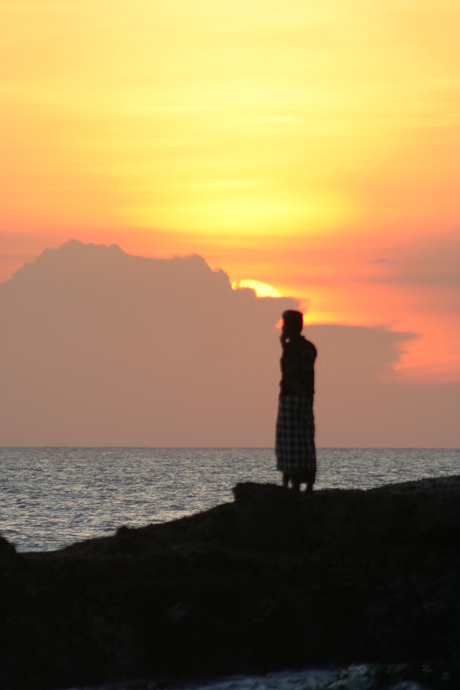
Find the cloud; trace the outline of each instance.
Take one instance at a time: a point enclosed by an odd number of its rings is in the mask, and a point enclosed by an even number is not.
[[[41,252],[44,246],[53,246],[57,241],[49,236],[40,234],[17,234],[10,232],[4,231],[0,233],[0,284],[6,280],[27,262],[34,260]]]
[[[391,262],[391,260],[387,258],[380,258],[373,260],[369,263],[378,265],[382,264],[386,264]]]
[[[285,298],[257,298],[253,290],[232,290],[228,276],[222,271],[214,271],[197,255],[167,259],[148,259],[125,254],[118,246],[86,245],[72,240],[56,250],[48,250],[0,286],[0,378],[0,445],[269,446],[273,444],[279,376],[279,334],[275,327],[283,310],[297,306],[296,300]],[[446,430],[455,410],[460,388],[411,386],[398,381],[392,369],[411,333],[393,333],[385,329],[323,325],[307,328],[307,334],[318,346],[316,413],[319,444],[324,445],[458,445],[457,424]]]
[[[150,115],[154,114],[163,115],[169,117],[173,115],[180,115],[192,113],[210,113],[221,112],[222,108],[212,105],[201,104],[197,105],[184,104],[180,105],[163,105],[140,104],[128,107],[125,112],[129,114]]]
[[[1,321],[5,325],[1,338],[1,361],[7,364],[2,374],[2,444],[153,445],[222,445],[262,443],[267,416],[272,416],[277,387],[278,340],[275,325],[282,310],[297,305],[293,300],[257,299],[252,290],[233,291],[225,272],[213,272],[199,256],[162,260],[127,256],[115,245],[108,247],[69,242],[57,250],[47,250],[32,264],[27,265],[0,287]]]
[[[459,447],[460,433],[457,419],[460,406],[460,383],[420,384],[400,379],[393,369],[406,345],[417,336],[410,333],[392,332],[385,329],[323,325],[308,327],[307,335],[316,344],[319,353],[316,368],[316,382],[315,413],[318,444],[323,446],[344,447]]]
[[[390,249],[391,258],[379,259],[371,262],[381,267],[381,271],[374,279],[378,281],[433,286],[455,287],[460,286],[460,233],[458,232],[445,235],[420,238],[413,242]]]

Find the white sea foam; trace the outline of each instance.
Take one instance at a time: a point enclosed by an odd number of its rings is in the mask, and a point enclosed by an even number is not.
[[[427,686],[421,685],[415,680],[404,678],[404,665],[387,667],[373,664],[354,664],[347,667],[322,669],[314,668],[302,670],[285,671],[257,676],[246,676],[238,675],[206,682],[197,681],[184,684],[174,684],[174,690],[379,690],[382,686],[380,681],[382,675],[386,677],[385,687],[389,690],[427,690]],[[82,688],[79,690],[161,690],[163,686],[153,681],[142,680],[132,682],[108,683],[96,688]]]

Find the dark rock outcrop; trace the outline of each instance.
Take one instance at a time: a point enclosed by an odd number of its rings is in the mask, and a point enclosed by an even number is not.
[[[436,664],[449,668],[449,678],[457,678],[460,646],[460,476],[383,487],[367,491],[329,490],[298,494],[274,485],[240,484],[234,488],[235,501],[191,517],[138,529],[120,528],[113,537],[85,541],[56,552],[19,554],[4,539],[0,539],[1,636],[0,685],[4,690],[65,688],[133,678],[198,677],[357,662]]]

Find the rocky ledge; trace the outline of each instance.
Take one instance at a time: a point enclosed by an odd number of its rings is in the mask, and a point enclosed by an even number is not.
[[[181,520],[134,529],[121,527],[113,537],[88,540],[56,552],[16,554],[14,546],[0,539],[1,611],[0,687],[6,690],[49,690],[152,677],[160,684],[168,679],[215,677],[219,675],[260,673],[282,669],[357,663],[412,664],[416,668],[443,668],[431,687],[460,688],[460,476],[381,487],[369,491],[325,490],[299,494],[278,486],[248,483],[235,486],[233,502]]]

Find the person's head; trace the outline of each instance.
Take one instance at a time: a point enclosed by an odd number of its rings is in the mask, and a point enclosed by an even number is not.
[[[290,338],[295,336],[300,335],[303,327],[303,315],[301,312],[293,310],[288,310],[282,313],[283,322],[282,329],[282,334],[284,338]]]

